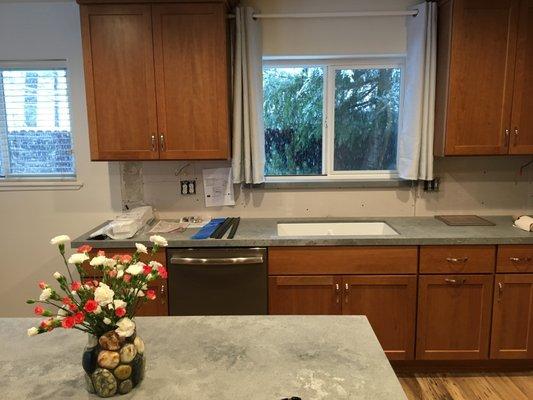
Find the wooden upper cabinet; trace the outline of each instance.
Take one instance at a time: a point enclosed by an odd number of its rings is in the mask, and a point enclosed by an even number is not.
[[[114,4],[81,5],[81,21],[86,81],[87,102],[92,160],[209,159],[229,159],[228,74],[228,56],[226,16],[227,4],[223,1],[202,3]]]
[[[522,0],[521,6],[518,36],[516,67],[514,86],[514,93],[512,119],[511,129],[510,150],[510,154],[533,154],[533,58],[533,0]]]
[[[514,274],[512,275],[497,275],[494,298],[491,349],[491,358],[498,359],[533,359],[533,274]]]
[[[157,92],[158,119],[161,159],[225,159],[229,157],[229,136],[227,58],[225,5],[221,4],[171,4],[167,5],[154,5],[152,15],[155,52],[155,64]]]
[[[91,155],[92,160],[158,159],[157,147],[152,147],[152,135],[157,135],[157,126],[151,19],[151,9],[149,5],[90,5],[81,7],[81,22],[84,59]]]
[[[433,360],[488,359],[493,281],[493,275],[428,275],[419,277],[418,314],[416,352],[416,359]]]
[[[438,50],[435,155],[488,155],[507,154],[511,129],[511,114],[520,0],[450,0],[441,2],[439,10],[439,37]]]

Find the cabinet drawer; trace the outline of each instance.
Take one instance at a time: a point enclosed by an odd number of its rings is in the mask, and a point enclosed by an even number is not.
[[[416,246],[337,246],[333,247],[269,247],[269,275],[324,275],[347,274],[415,274],[417,270],[417,264],[418,250]]]
[[[533,272],[533,245],[498,245],[497,272],[512,273],[524,273]]]
[[[132,255],[137,250],[129,248],[106,248],[100,249],[95,247],[89,254],[91,258],[96,256],[99,249],[105,251],[105,256],[111,258],[115,255]],[[140,254],[140,261],[145,262],[152,261],[156,261],[166,266],[166,250],[163,249],[158,251],[155,255],[151,256],[151,248],[148,254]],[[95,277],[100,277],[103,275],[101,271],[97,270],[93,267],[87,261],[82,264],[83,270],[86,276]]]
[[[450,246],[421,246],[420,251],[420,273],[451,273],[455,274],[460,273],[490,273],[494,272],[495,266],[496,246],[478,246],[452,245]]]

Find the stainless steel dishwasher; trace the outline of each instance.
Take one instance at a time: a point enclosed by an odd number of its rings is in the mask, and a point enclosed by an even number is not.
[[[168,249],[168,283],[169,315],[262,315],[267,314],[268,306],[266,248],[192,248],[188,249]]]

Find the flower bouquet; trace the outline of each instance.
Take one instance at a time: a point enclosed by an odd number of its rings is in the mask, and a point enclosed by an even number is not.
[[[140,305],[146,301],[153,301],[156,297],[156,293],[148,288],[148,283],[156,279],[168,277],[166,268],[157,261],[143,262],[139,260],[142,254],[149,254],[148,247],[139,243],[135,243],[136,251],[132,254],[119,254],[107,257],[104,251],[98,251],[92,259],[89,254],[93,248],[88,245],[83,245],[67,259],[65,255],[65,244],[71,241],[65,234],[54,238],[49,242],[58,247],[66,268],[67,275],[56,272],[53,275],[59,286],[60,291],[53,288],[44,282],[39,282],[39,286],[42,291],[38,299],[27,300],[27,304],[36,304],[34,310],[35,314],[46,317],[38,326],[28,329],[28,335],[33,336],[51,331],[57,328],[80,330],[89,334],[89,342],[83,354],[82,363],[85,373],[85,381],[88,390],[102,397],[107,397],[120,393],[127,393],[139,383],[144,376],[144,344],[141,338],[136,335],[135,315]],[[160,247],[167,247],[167,242],[163,237],[155,235],[149,238],[153,244],[150,254],[155,255]],[[97,279],[87,277],[82,266],[85,262],[101,273],[101,278]]]

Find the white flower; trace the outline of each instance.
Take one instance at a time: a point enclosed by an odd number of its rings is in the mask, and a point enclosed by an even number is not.
[[[66,305],[64,305],[58,310],[57,314],[57,318],[60,320],[64,320],[63,319],[70,314]]]
[[[91,258],[90,265],[93,266],[103,266],[106,261],[107,260],[105,256],[97,256],[92,259]]]
[[[49,299],[51,297],[52,293],[52,289],[50,288],[46,288],[44,289],[43,289],[39,297],[40,302],[41,301],[45,301]]]
[[[127,304],[125,301],[118,299],[116,300],[114,300],[113,304],[115,309],[122,308],[126,308]]]
[[[132,275],[137,275],[143,271],[144,264],[142,262],[138,262],[138,263],[130,265],[126,270],[126,272]]]
[[[68,260],[68,263],[73,264],[81,264],[85,261],[89,259],[88,255],[85,253],[75,253],[71,255]]]
[[[123,277],[124,273],[124,271],[122,270],[118,270],[117,274],[117,278],[119,279]]]
[[[27,332],[27,335],[31,337],[32,336],[34,336],[38,334],[39,332],[38,328],[34,327],[30,328],[29,328]]]
[[[105,267],[109,268],[113,268],[117,263],[118,262],[114,259],[110,258],[106,258],[103,264]]]
[[[102,309],[100,305],[98,305],[96,309],[93,313],[96,314],[100,314],[102,311]]]
[[[105,317],[103,320],[104,324],[108,325],[111,324],[111,320],[109,318]]]
[[[121,319],[116,323],[117,327],[115,330],[120,337],[129,337],[134,333],[135,329],[135,323],[130,319],[126,317],[125,317]]]
[[[135,243],[135,246],[137,250],[139,253],[143,253],[147,254],[148,252],[147,247],[144,245],[139,243]]]
[[[147,290],[148,289],[147,284],[145,284],[140,288],[143,290]]]
[[[156,261],[150,261],[148,265],[152,267],[152,269],[156,269],[163,266],[162,264]]]
[[[71,240],[69,236],[65,235],[60,235],[51,239],[50,242],[51,245],[59,245],[64,244],[70,241]]]
[[[141,290],[140,289],[137,293],[137,297],[144,297],[145,295],[145,293]]]
[[[53,277],[57,280],[61,279],[62,277],[62,275],[58,272],[56,271],[53,275]]]
[[[71,293],[73,296],[77,295],[77,292],[75,291],[71,291]]]
[[[114,291],[110,289],[110,287],[104,283],[100,282],[99,287],[95,289],[94,296],[94,300],[98,302],[101,306],[104,306],[109,304],[113,302]]]
[[[165,247],[168,246],[168,242],[167,241],[164,237],[157,235],[152,235],[154,236],[150,236],[149,240],[155,244],[161,247]]]

